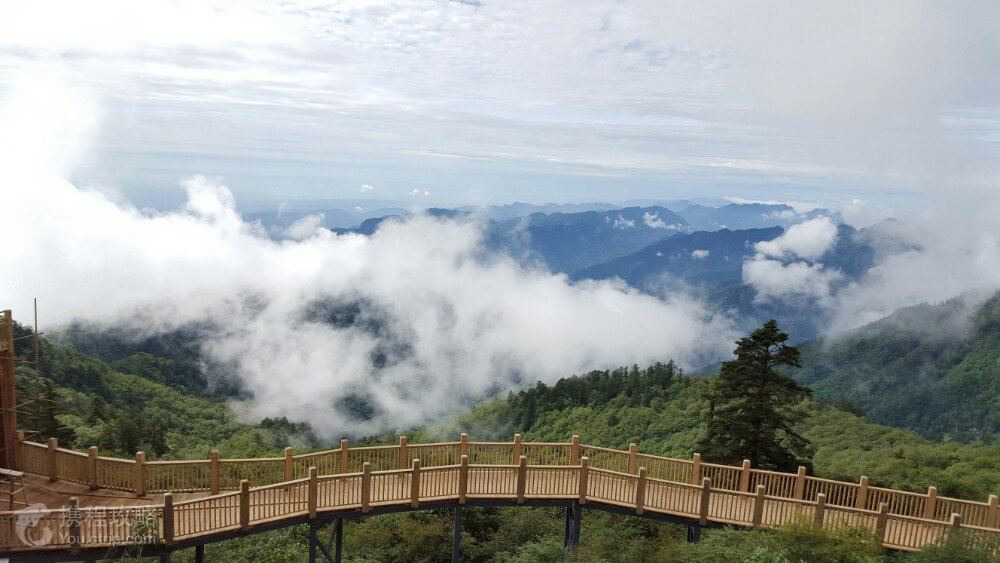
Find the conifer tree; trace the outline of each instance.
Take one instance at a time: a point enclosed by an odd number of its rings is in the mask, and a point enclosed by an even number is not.
[[[811,448],[807,440],[795,431],[794,426],[806,416],[800,404],[811,395],[811,390],[800,386],[796,381],[779,371],[780,367],[799,367],[799,350],[795,347],[786,345],[788,334],[781,331],[773,318],[736,343],[735,360],[723,362],[719,377],[713,383],[706,397],[709,403],[705,434],[699,443],[701,453],[709,461],[737,464],[748,458],[755,467],[791,470],[811,456]]]

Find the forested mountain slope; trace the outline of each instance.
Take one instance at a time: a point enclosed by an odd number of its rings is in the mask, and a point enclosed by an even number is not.
[[[936,305],[920,305],[901,310],[888,317],[835,338],[817,340],[801,346],[803,368],[794,373],[797,379],[814,389],[817,396],[835,399],[843,397],[855,403],[875,422],[911,429],[927,436],[943,436],[962,441],[977,439],[994,440],[1000,427],[1000,294],[996,294],[977,308],[970,307],[971,296],[958,298]]]

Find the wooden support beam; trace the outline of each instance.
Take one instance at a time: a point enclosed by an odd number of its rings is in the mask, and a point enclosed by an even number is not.
[[[523,455],[519,457],[517,477],[516,498],[517,504],[523,504],[525,499],[526,479],[526,457]]]
[[[519,459],[522,454],[522,434],[515,434],[514,437],[513,454],[512,463],[517,464]]]
[[[219,451],[213,449],[210,453],[210,494],[215,495],[219,493],[219,478],[220,472]]]
[[[637,515],[642,515],[644,510],[645,493],[646,483],[646,467],[639,467],[636,486],[636,493],[635,510]]]
[[[335,520],[333,532],[335,541],[334,562],[337,563],[342,563],[343,541],[343,518],[339,518]]]
[[[709,508],[712,480],[708,477],[703,477],[702,486],[700,491],[699,508],[699,523],[703,525],[707,524]]]
[[[411,491],[411,508],[417,508],[419,504],[420,480],[421,462],[419,459],[413,459],[412,462]]]
[[[310,519],[315,519],[317,513],[318,501],[318,468],[312,465],[309,469],[308,494],[308,511]]]
[[[461,560],[461,546],[462,524],[462,516],[463,506],[455,506],[454,511],[453,538],[452,555],[451,559],[453,563],[459,563]]]
[[[240,480],[239,501],[239,506],[240,526],[241,530],[245,531],[249,529],[250,515],[249,481],[246,479]]]
[[[740,485],[739,490],[742,492],[748,492],[749,490],[751,471],[751,461],[745,458],[742,462],[740,478]]]
[[[468,455],[468,436],[465,432],[460,435],[459,446],[459,456]]]
[[[989,495],[988,500],[987,516],[986,523],[987,527],[996,527],[1000,526],[1000,500],[997,495]]]
[[[818,526],[822,527],[824,521],[825,513],[826,495],[823,493],[818,493],[814,515],[814,523]]]
[[[468,486],[469,466],[469,460],[468,455],[462,455],[460,463],[458,490],[458,500],[459,504],[466,504],[466,499]]]
[[[700,469],[701,471],[701,458],[700,453],[694,453],[692,459],[692,465],[691,484],[696,485],[701,482]]]
[[[164,501],[163,516],[163,541],[168,546],[172,545],[174,540],[175,520],[174,503],[172,493],[167,492],[163,496]]]
[[[804,496],[806,469],[804,466],[798,466],[795,483],[794,498],[798,500],[803,500]]]
[[[403,435],[399,437],[399,449],[397,461],[397,469],[406,469],[408,462],[408,441],[407,436]]]
[[[135,496],[141,497],[145,495],[145,464],[146,458],[144,452],[140,451],[135,453],[134,480]]]
[[[361,509],[362,513],[366,513],[370,510],[371,490],[371,466],[370,462],[364,462],[363,464],[361,486]]]
[[[936,508],[937,490],[935,486],[929,486],[924,507],[923,519],[934,519],[934,516]]]
[[[752,527],[756,529],[761,526],[764,508],[766,487],[762,485],[758,485],[756,489],[756,493],[753,500],[752,513]]]
[[[98,487],[97,468],[97,459],[99,451],[95,445],[88,448],[88,459],[87,463],[88,483],[90,489],[95,491]]]
[[[204,544],[200,544],[195,547],[195,563],[204,563],[205,557],[205,548]]]
[[[58,439],[54,437],[48,438],[48,457],[47,461],[48,467],[48,474],[49,480],[54,482],[58,480],[58,468],[57,459]]]
[[[879,502],[878,513],[876,524],[876,534],[880,542],[884,542],[888,516],[888,503],[884,502]]]
[[[860,477],[855,507],[859,509],[865,509],[867,504],[869,482],[869,478],[864,475]]]
[[[585,456],[580,459],[581,469],[580,467],[579,484],[579,494],[578,501],[580,505],[586,504],[588,488],[589,470],[589,458]]]
[[[580,437],[577,435],[573,435],[571,439],[571,448],[570,465],[578,465],[580,462]]]

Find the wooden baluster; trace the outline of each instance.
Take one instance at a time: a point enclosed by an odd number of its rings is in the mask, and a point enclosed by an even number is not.
[[[823,493],[818,493],[816,502],[817,502],[814,515],[814,523],[818,526],[822,527],[824,520],[825,513],[826,495]]]
[[[240,481],[239,500],[239,508],[240,528],[245,531],[249,529],[250,517],[250,506],[249,483],[248,479],[243,479]]]
[[[740,485],[739,490],[742,492],[748,492],[749,488],[751,472],[751,463],[749,459],[744,459],[741,466]]]
[[[411,491],[411,507],[416,509],[419,505],[420,487],[420,481],[421,461],[418,459],[412,459],[412,466]]]
[[[88,459],[87,463],[88,475],[88,481],[90,490],[95,490],[98,488],[97,467],[98,448],[95,446],[88,447]]]
[[[58,440],[54,437],[48,438],[48,465],[49,481],[58,481],[58,469],[57,458]]]
[[[135,487],[135,495],[141,497],[145,495],[145,453],[141,451],[135,453],[134,489]]]
[[[340,460],[339,469],[338,473],[349,473],[349,444],[348,439],[344,438],[341,442]]]
[[[700,482],[701,458],[700,453],[694,453],[692,460],[692,469],[691,484],[696,485]]]
[[[573,435],[571,439],[571,450],[570,465],[578,465],[580,462],[580,439],[579,435]]]
[[[585,456],[580,459],[579,497],[578,501],[580,505],[586,504],[588,487],[589,469],[589,458]]]
[[[459,446],[459,455],[460,457],[468,454],[468,436],[465,432],[460,435]]]
[[[859,509],[865,509],[867,502],[869,483],[869,478],[866,476],[861,476],[860,478],[855,507]]]
[[[81,517],[79,509],[79,502],[77,497],[71,497],[68,502],[68,514],[69,540],[71,543],[71,553],[75,554],[79,552],[82,543],[81,530]]]
[[[408,449],[408,438],[404,435],[399,437],[399,448],[397,466],[398,469],[405,469],[407,465],[408,455],[407,449]]]
[[[210,495],[216,495],[219,491],[219,481],[220,469],[219,454],[218,450],[211,450],[210,455]]]
[[[637,446],[635,443],[631,443],[629,446],[627,473],[632,474],[636,474],[637,470]]]
[[[888,503],[884,502],[879,502],[878,513],[876,524],[876,534],[880,541],[884,543],[885,534],[888,514]]]
[[[988,500],[988,504],[986,526],[995,528],[1000,526],[1000,500],[997,495],[989,495]]]
[[[172,493],[168,492],[163,495],[164,502],[163,515],[163,537],[164,543],[169,546],[174,542],[174,529],[175,525],[174,514],[174,506]]]
[[[517,504],[523,504],[525,499],[527,462],[525,455],[520,455],[518,464],[517,485],[516,494]]]
[[[639,515],[643,514],[644,510],[645,493],[646,483],[646,468],[641,466],[638,470],[638,474],[636,488],[636,514]]]
[[[460,463],[458,497],[459,504],[465,504],[468,486],[469,464],[468,455],[462,455]]]
[[[798,500],[803,500],[804,496],[805,485],[806,469],[804,466],[798,466],[796,477],[794,494],[795,496],[794,498]]]
[[[314,466],[310,466],[309,469],[308,494],[308,506],[309,518],[312,519],[316,518],[318,503],[318,469]]]
[[[764,485],[758,485],[756,489],[756,493],[753,500],[752,515],[752,527],[756,529],[760,527],[762,522],[765,499],[765,495],[766,489]]]
[[[284,481],[291,481],[293,478],[294,465],[293,452],[293,448],[287,446],[284,451]]]
[[[519,459],[522,454],[522,434],[515,434],[514,437],[513,455],[512,462],[513,464],[517,464]]]
[[[370,510],[371,488],[371,466],[370,462],[364,462],[362,470],[361,493],[361,509],[362,513],[366,513]]]
[[[937,488],[931,485],[928,489],[927,496],[924,508],[923,518],[928,519],[934,519],[935,515],[937,492]]]
[[[704,477],[702,481],[702,485],[700,493],[699,506],[699,523],[703,525],[707,524],[712,480],[708,477]]]

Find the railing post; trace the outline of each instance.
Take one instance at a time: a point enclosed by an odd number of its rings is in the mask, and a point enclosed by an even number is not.
[[[97,470],[97,465],[98,449],[95,445],[88,448],[88,477],[89,487],[92,491],[98,489]]]
[[[458,497],[459,504],[465,504],[467,494],[469,470],[469,462],[468,455],[462,455],[460,463]]]
[[[989,495],[988,500],[988,506],[986,523],[987,527],[998,527],[1000,524],[1000,500],[997,495]]]
[[[630,443],[629,448],[629,453],[627,471],[630,474],[636,474],[637,470],[637,445],[634,443]]]
[[[370,510],[371,488],[371,466],[370,462],[364,462],[362,471],[361,492],[361,509],[362,513],[366,513]]]
[[[581,469],[580,467],[579,490],[579,497],[578,501],[580,505],[586,504],[588,485],[589,463],[589,457],[583,456],[580,461]]]
[[[753,500],[752,525],[753,528],[759,528],[762,522],[763,511],[764,507],[766,489],[764,485],[758,485],[756,489],[756,493]]]
[[[691,484],[696,485],[701,482],[700,469],[701,471],[701,458],[700,453],[694,453],[692,460],[692,469]]]
[[[308,511],[310,519],[315,519],[317,513],[318,499],[318,469],[314,466],[310,466],[309,469],[308,494]]]
[[[804,492],[806,472],[806,468],[803,466],[798,466],[796,477],[794,494],[796,500],[804,500]]]
[[[639,515],[643,514],[644,510],[644,505],[646,481],[646,468],[641,466],[638,470],[638,474],[636,488],[636,514]]]
[[[573,435],[571,439],[571,448],[570,465],[578,465],[580,462],[580,439],[579,435]]]
[[[859,509],[866,509],[869,483],[869,477],[864,475],[860,477],[858,490],[855,507]]]
[[[519,459],[522,454],[522,434],[515,434],[514,439],[513,454],[512,463],[517,464]]]
[[[284,481],[291,481],[293,477],[294,462],[293,455],[293,449],[290,447],[286,447],[284,450]]]
[[[959,532],[961,527],[962,516],[958,513],[952,513],[950,519],[950,524],[951,530],[948,532]]]
[[[341,440],[340,460],[339,469],[338,473],[349,473],[349,440],[345,438]]]
[[[751,461],[745,458],[742,462],[740,480],[740,492],[748,492],[749,488],[751,472]]]
[[[879,502],[878,513],[876,524],[876,534],[880,541],[884,543],[885,534],[888,514],[888,503],[884,502]]]
[[[246,479],[241,479],[240,484],[239,504],[240,512],[240,526],[241,530],[245,531],[249,529],[250,515],[249,481]]]
[[[936,506],[937,490],[934,486],[928,487],[927,497],[924,508],[923,518],[928,519],[934,519]]]
[[[711,478],[705,477],[702,481],[702,485],[700,493],[699,506],[699,521],[700,525],[707,525],[709,508],[711,485]]]
[[[163,539],[166,545],[172,545],[174,538],[174,505],[172,495],[172,493],[168,492],[163,495],[164,502],[163,515]]]
[[[403,435],[399,437],[399,451],[397,465],[397,469],[405,469],[407,465],[408,453],[407,454],[408,444],[407,437]]]
[[[220,469],[219,454],[218,450],[211,450],[210,455],[210,494],[215,495],[219,493],[219,481]]]
[[[411,507],[416,509],[419,505],[420,483],[420,477],[421,463],[419,459],[412,459],[412,466],[411,489]]]
[[[522,455],[519,457],[517,479],[517,485],[516,494],[517,504],[523,504],[525,499],[526,481],[526,457]]]
[[[465,432],[460,435],[459,446],[459,455],[463,456],[468,454],[468,436]]]
[[[141,451],[135,453],[135,495],[140,497],[145,495],[145,453]]]
[[[75,554],[79,552],[81,545],[81,529],[80,522],[81,518],[79,508],[79,502],[77,497],[71,497],[68,502],[68,515],[69,539],[71,543],[71,552]]]
[[[54,437],[48,438],[48,466],[49,480],[54,481],[58,480],[57,458],[58,440]]]
[[[822,527],[824,520],[825,513],[826,495],[823,493],[818,493],[816,501],[817,502],[814,515],[814,523],[818,526]]]

